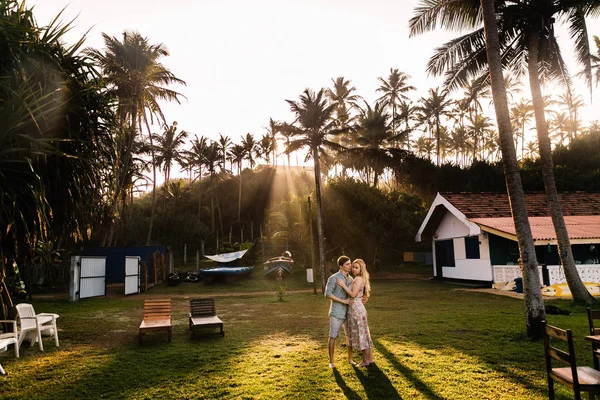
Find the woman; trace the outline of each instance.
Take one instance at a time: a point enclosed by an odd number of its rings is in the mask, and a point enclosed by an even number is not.
[[[370,295],[370,287],[369,274],[366,269],[366,263],[361,259],[355,259],[352,264],[352,273],[355,278],[349,288],[342,279],[338,279],[337,284],[345,290],[348,295],[354,299],[348,309],[347,320],[347,327],[350,344],[352,348],[359,348],[362,352],[362,362],[357,366],[367,366],[374,362],[372,352],[373,345],[370,334],[367,319],[367,313],[362,300],[363,296],[367,299]]]

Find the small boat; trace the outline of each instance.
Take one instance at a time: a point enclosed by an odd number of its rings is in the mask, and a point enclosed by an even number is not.
[[[281,256],[268,259],[263,265],[264,266],[265,276],[279,278],[277,279],[282,279],[284,275],[290,275],[294,262],[289,251],[285,251]]]
[[[254,268],[253,266],[245,267],[239,267],[219,266],[214,268],[206,269],[200,271],[200,274],[204,279],[205,284],[210,284],[217,280],[224,281],[227,283],[231,283],[236,281],[248,275],[252,272]]]
[[[561,283],[548,286],[542,288],[542,296],[549,296],[567,298],[571,298],[572,295],[567,283]],[[593,282],[582,282],[591,295],[596,296],[600,296],[600,284]]]

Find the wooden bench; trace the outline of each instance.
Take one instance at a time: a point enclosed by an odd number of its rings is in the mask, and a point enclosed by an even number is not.
[[[164,331],[168,331],[168,341],[171,342],[172,333],[171,314],[171,299],[165,300],[145,300],[144,307],[144,313],[143,320],[139,328],[139,341],[141,344],[143,335],[149,332]]]
[[[216,315],[215,298],[201,298],[199,299],[191,299],[190,302],[189,324],[192,337],[196,334],[196,328],[219,328],[221,336],[224,336],[224,331],[223,322]]]

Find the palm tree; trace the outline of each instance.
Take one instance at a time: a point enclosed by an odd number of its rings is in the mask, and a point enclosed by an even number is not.
[[[205,149],[204,153],[204,157],[205,165],[210,176],[211,200],[211,232],[215,233],[215,212],[216,192],[216,179],[217,171],[222,160],[219,143],[215,142],[211,142],[209,146]],[[220,226],[221,228],[221,232],[223,232],[223,227],[221,222]]]
[[[595,35],[593,37],[596,48],[596,55],[592,54],[591,56],[592,64],[592,69],[595,70],[595,76],[596,84],[597,86],[600,81],[600,37],[599,37]]]
[[[280,131],[281,127],[281,123],[270,118],[269,121],[269,125],[267,128],[267,133],[271,139],[272,145],[271,151],[272,155],[272,165],[275,166],[277,165],[276,159],[277,151],[277,135]]]
[[[481,5],[485,30],[485,38],[492,92],[499,130],[501,150],[508,194],[510,201],[511,211],[519,244],[521,264],[523,268],[524,288],[524,293],[526,308],[526,323],[528,335],[536,339],[541,337],[542,327],[545,320],[545,310],[542,299],[535,248],[527,214],[523,189],[517,163],[516,154],[512,139],[512,130],[502,66],[499,37],[494,6],[494,0],[481,0]]]
[[[404,123],[404,132],[410,132],[411,130],[410,122],[414,121],[415,115],[415,108],[411,102],[406,100],[401,100],[398,105],[398,114],[397,116],[398,120]],[[412,144],[410,136],[410,133],[405,136],[404,145],[406,150],[410,150]]]
[[[251,133],[247,133],[245,137],[242,138],[242,144],[245,148],[246,152],[246,157],[250,165],[250,170],[252,170],[254,166],[255,162],[255,158],[258,154],[257,149],[258,149],[258,145],[254,138],[254,137]]]
[[[336,80],[332,79],[333,84],[333,88],[326,89],[325,93],[331,104],[335,104],[335,117],[336,127],[343,128],[351,125],[353,119],[350,115],[350,111],[354,108],[358,108],[357,103],[361,98],[359,95],[352,93],[356,91],[355,86],[351,86],[351,81],[347,80],[343,77],[337,77]]]
[[[242,189],[242,165],[244,160],[246,156],[246,147],[242,145],[238,144],[234,144],[229,151],[229,155],[231,159],[232,164],[237,165],[238,169],[239,184],[238,193],[238,222],[241,221],[241,211]]]
[[[152,148],[153,148],[150,126],[156,116],[163,124],[167,123],[158,101],[165,100],[179,102],[180,93],[167,88],[162,85],[179,84],[185,85],[184,81],[178,78],[170,71],[160,63],[160,59],[170,54],[163,44],[153,45],[149,43],[148,39],[135,32],[124,31],[122,43],[118,38],[102,33],[106,47],[104,54],[98,50],[88,48],[87,53],[96,61],[103,71],[105,80],[110,88],[110,92],[117,100],[117,115],[124,128],[124,134],[119,145],[118,154],[121,159],[117,173],[118,185],[113,196],[113,209],[117,210],[117,200],[127,184],[128,174],[133,158],[132,148],[137,132],[141,132],[142,124],[146,125]],[[150,238],[152,226],[149,227]]]
[[[453,101],[448,98],[449,93],[445,90],[441,91],[439,87],[434,89],[429,89],[429,97],[423,97],[419,100],[421,104],[416,107],[416,109],[421,112],[430,125],[435,128],[436,151],[437,155],[437,165],[441,165],[441,131],[440,127],[441,121],[441,116],[449,116],[449,108]]]
[[[471,124],[467,126],[469,132],[472,138],[473,149],[473,161],[477,160],[477,153],[479,148],[482,152],[482,156],[481,159],[484,159],[483,154],[484,150],[484,146],[483,144],[485,139],[489,134],[492,130],[492,126],[491,120],[487,117],[475,114],[473,119],[469,118]]]
[[[521,99],[519,103],[518,103],[510,109],[511,119],[514,125],[519,128],[521,140],[521,158],[524,158],[525,140],[525,128],[529,123],[534,116],[534,109],[532,103],[527,99]]]
[[[545,101],[541,91],[541,81],[558,78],[570,89],[571,82],[554,33],[554,21],[559,18],[568,22],[578,60],[584,67],[583,75],[591,86],[591,62],[585,17],[597,13],[600,3],[584,1],[558,0],[551,3],[540,0],[524,4],[498,0],[496,4],[503,49],[503,63],[512,67],[514,72],[526,66],[534,109],[544,185],[552,219],[555,228],[561,261],[575,302],[596,303],[583,284],[575,266],[569,239],[556,190],[548,129],[544,112]],[[428,64],[428,71],[435,74],[446,73],[446,85],[451,88],[470,77],[485,74],[485,60],[486,52],[482,45],[483,29],[478,29],[438,48]],[[432,11],[437,15],[441,10],[460,18],[461,27],[477,29],[479,5],[467,0],[452,2],[452,7],[446,7],[449,3],[441,0],[429,1],[418,11],[418,15],[411,19],[412,31],[427,29],[438,22],[431,19]],[[456,27],[453,17],[449,20],[443,20],[449,28]]]
[[[324,88],[316,92],[306,88],[298,101],[286,100],[292,112],[297,115],[293,125],[289,125],[293,135],[299,138],[292,141],[288,147],[288,151],[294,151],[303,147],[309,147],[309,153],[313,160],[314,164],[315,190],[317,214],[317,228],[319,251],[319,258],[321,273],[322,293],[325,289],[325,255],[322,216],[321,183],[321,172],[320,153],[323,147],[328,147],[338,150],[342,150],[341,146],[327,139],[333,134],[344,132],[334,130],[334,123],[331,119],[335,109],[335,104],[329,104],[324,97]]]
[[[204,136],[198,137],[196,134],[194,142],[193,140],[191,150],[187,154],[187,162],[191,167],[196,169],[197,171],[196,179],[198,180],[198,221],[200,221],[202,206],[201,193],[201,182],[203,175],[203,167],[207,164],[206,157],[207,150],[208,146],[208,139]]]
[[[396,142],[400,140],[409,133],[404,131],[398,135],[394,135],[389,122],[389,115],[385,112],[382,103],[377,103],[373,109],[365,102],[366,109],[359,118],[359,122],[354,129],[357,133],[356,142],[359,146],[349,149],[350,153],[358,157],[359,160],[364,161],[364,166],[370,169],[373,173],[373,186],[377,188],[379,176],[383,173],[385,168],[398,163],[400,159],[406,155],[406,151],[399,149],[395,146]]]
[[[378,79],[381,84],[377,91],[383,93],[381,97],[376,101],[390,108],[392,112],[392,130],[395,135],[396,133],[397,109],[398,103],[402,100],[409,100],[405,93],[416,89],[417,88],[407,83],[411,76],[400,71],[398,69],[390,68],[390,74],[387,80],[379,76]]]
[[[227,171],[226,164],[227,157],[228,151],[232,143],[231,139],[226,135],[223,135],[219,133],[219,137],[218,142],[220,151],[222,158],[222,171]]]
[[[585,103],[581,97],[582,96],[573,96],[572,91],[567,87],[566,93],[559,95],[558,104],[564,106],[564,110],[565,108],[568,113],[571,124],[569,124],[569,141],[570,143],[577,134],[578,126],[572,122],[578,121],[578,111],[581,107],[585,106]]]
[[[275,148],[275,142],[272,141],[272,136],[266,134],[261,137],[261,140],[257,144],[257,153],[259,157],[265,160],[268,166],[270,160],[270,156],[273,151],[274,146]]]

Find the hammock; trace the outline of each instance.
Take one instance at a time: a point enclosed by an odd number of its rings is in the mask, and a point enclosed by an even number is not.
[[[225,263],[233,261],[242,258],[244,255],[248,250],[248,249],[244,250],[235,252],[219,254],[208,256],[210,255],[205,255],[205,257],[211,260],[221,263]]]

